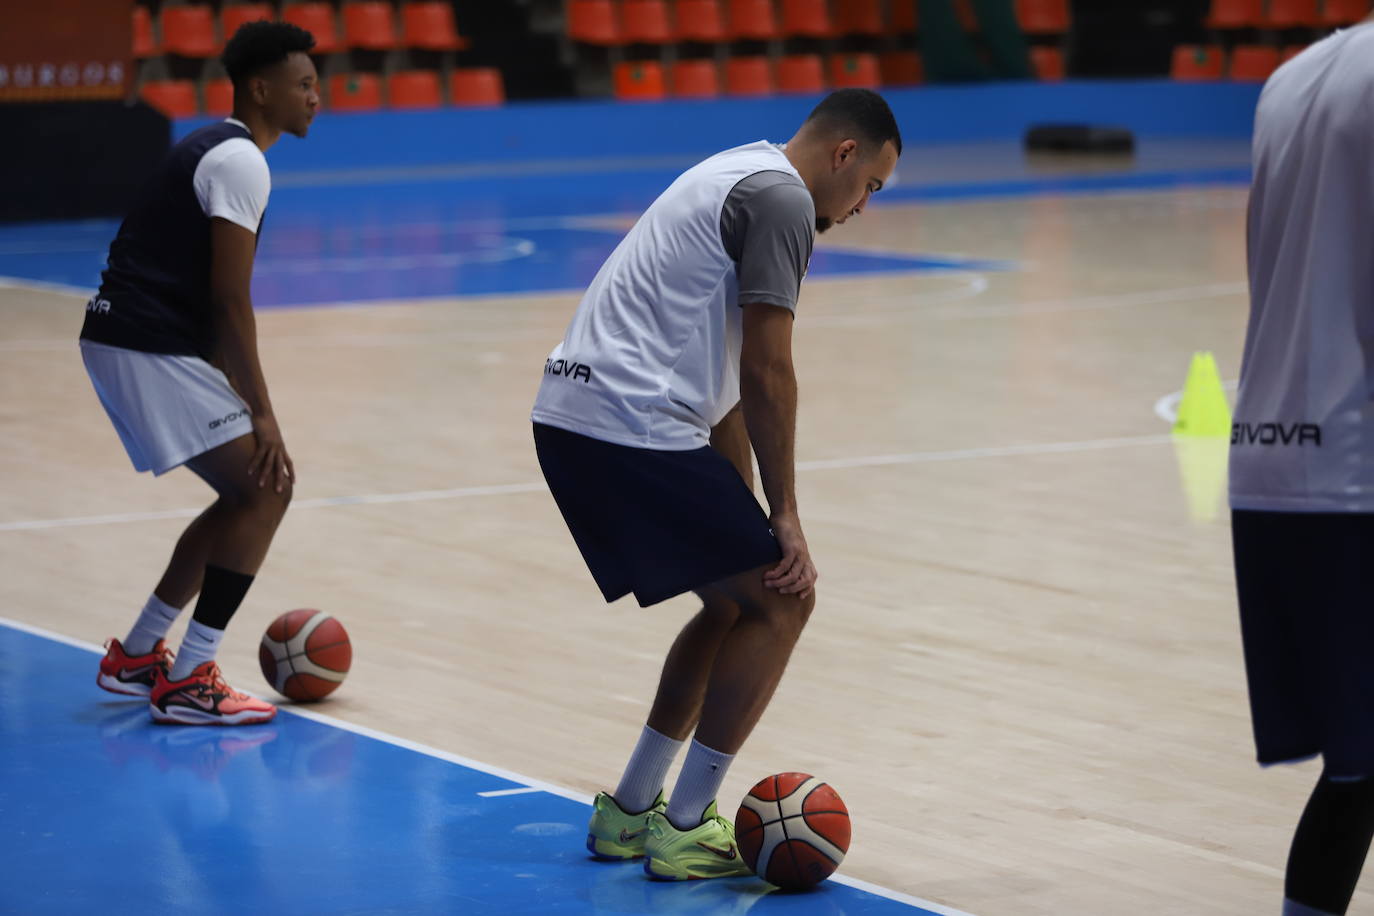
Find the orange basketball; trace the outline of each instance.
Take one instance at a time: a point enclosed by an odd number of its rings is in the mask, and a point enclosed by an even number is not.
[[[839,795],[826,783],[807,774],[791,772],[767,777],[756,784],[742,802],[736,818],[736,840],[745,862],[761,878],[783,889],[800,890],[815,886],[835,871],[847,852],[851,837],[851,825],[848,810]]]
[[[271,624],[262,638],[259,655],[260,665],[269,684],[281,694],[291,699],[305,702],[319,700],[334,691],[343,681],[351,665],[351,642],[340,621],[322,611],[311,609],[299,609],[284,613]]]

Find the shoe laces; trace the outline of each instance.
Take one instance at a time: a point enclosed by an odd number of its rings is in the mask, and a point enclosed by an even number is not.
[[[239,692],[228,685],[221,672],[217,664],[212,663],[207,676],[213,689],[223,693],[232,698],[238,700],[247,699],[246,695]]]

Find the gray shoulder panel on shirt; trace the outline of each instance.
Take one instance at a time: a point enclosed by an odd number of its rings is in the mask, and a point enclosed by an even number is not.
[[[727,197],[720,218],[721,239],[727,253],[738,265],[740,303],[761,302],[794,309],[802,280],[809,264],[815,232],[815,211],[811,195],[799,178],[788,172],[770,170],[752,174],[738,182]]]

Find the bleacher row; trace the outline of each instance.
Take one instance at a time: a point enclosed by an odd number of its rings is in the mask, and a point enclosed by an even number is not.
[[[1182,81],[1218,81],[1263,82],[1283,63],[1300,52],[1312,41],[1333,29],[1352,25],[1368,16],[1374,3],[1369,0],[1212,0],[1206,22],[1210,37],[1208,43],[1179,44],[1174,50],[1171,72],[1172,78]]]
[[[279,8],[268,2],[227,2],[217,11],[206,3],[166,4],[156,16],[144,5],[135,6],[133,16],[134,57],[144,62],[138,89],[139,96],[172,117],[228,114],[232,108],[232,86],[212,60],[222,52],[225,41],[245,22],[280,19],[309,30],[316,39],[315,54],[329,58],[321,91],[323,107],[341,111],[374,110],[386,106],[397,108],[433,108],[445,105],[498,105],[505,101],[501,73],[493,68],[456,68],[446,56],[470,46],[458,30],[452,3],[447,0],[408,0],[397,7],[386,0],[346,0],[342,3],[287,1]],[[196,78],[150,78],[151,62],[161,62],[168,68],[199,60],[208,61]],[[358,51],[391,56],[384,73],[351,69],[347,53]],[[441,56],[434,66],[415,67],[411,55]]]

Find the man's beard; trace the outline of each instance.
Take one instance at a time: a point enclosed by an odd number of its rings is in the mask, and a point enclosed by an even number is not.
[[[833,225],[833,221],[827,217],[822,217],[818,216],[815,221],[815,225],[817,233],[824,233]]]

